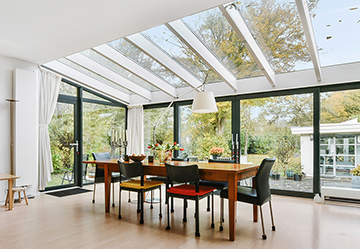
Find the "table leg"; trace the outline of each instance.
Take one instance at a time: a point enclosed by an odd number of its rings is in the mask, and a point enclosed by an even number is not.
[[[237,185],[236,176],[234,175],[230,175],[228,181],[228,191],[229,211],[229,236],[231,241],[235,241],[236,227],[236,222],[235,224],[236,217],[237,197]]]
[[[13,196],[12,186],[13,184],[13,179],[8,179],[8,186],[9,202],[9,210],[12,210],[13,206],[13,201],[14,203]]]
[[[109,172],[109,166],[110,165],[106,164],[104,166],[104,181],[105,187],[104,185],[105,193],[105,212],[108,213],[110,212],[110,198],[111,176],[111,172]]]
[[[254,222],[258,222],[258,207],[257,205],[253,205],[253,220]],[[255,177],[253,177],[252,180],[252,188],[255,188]]]

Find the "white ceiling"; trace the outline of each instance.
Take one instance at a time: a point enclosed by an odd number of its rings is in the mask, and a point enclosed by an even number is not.
[[[174,20],[181,18],[185,16],[229,2],[229,0],[203,0],[199,1],[189,0],[140,0],[136,1],[116,0],[50,0],[30,0],[26,1],[12,0],[1,0],[0,5],[0,55],[14,58],[38,64],[43,64],[110,41]]]

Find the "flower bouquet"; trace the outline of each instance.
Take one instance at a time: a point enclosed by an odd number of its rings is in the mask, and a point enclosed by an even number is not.
[[[210,153],[213,157],[213,159],[217,159],[217,157],[220,157],[224,151],[224,149],[220,147],[213,147],[210,151]]]

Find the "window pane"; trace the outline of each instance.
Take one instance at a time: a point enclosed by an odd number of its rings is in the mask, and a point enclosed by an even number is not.
[[[165,112],[166,108],[156,108],[152,109],[144,109],[144,139],[145,153],[148,155],[152,155],[154,152],[146,148],[148,145],[153,143],[153,133],[154,135],[153,128],[156,123],[155,136],[155,142],[162,145],[167,143],[172,144],[174,139],[173,126],[174,121],[173,120],[173,108],[169,108],[167,112],[164,117],[160,121],[159,119],[162,115]]]
[[[60,83],[60,89],[59,94],[72,96],[76,97],[77,95],[77,89],[76,87],[62,81]]]
[[[83,154],[89,154],[92,159],[91,153],[104,152],[108,152],[112,154],[114,158],[118,158],[119,152],[118,148],[111,147],[111,135],[112,129],[119,130],[125,127],[125,108],[121,107],[116,107],[98,104],[89,103],[83,102]],[[121,152],[124,153],[124,148]],[[91,175],[91,169],[90,172]]]
[[[320,126],[321,136],[332,137],[335,148],[330,150],[331,156],[332,154],[334,170],[329,170],[327,171],[321,170],[320,174],[321,186],[351,187],[351,175],[350,170],[360,164],[360,157],[354,155],[360,155],[360,142],[357,138],[359,133],[360,125],[358,118],[360,115],[360,90],[346,90],[348,91],[327,92],[321,93],[321,97],[320,118],[321,122]],[[333,177],[330,180],[329,176]],[[326,134],[321,134],[326,132]]]
[[[322,67],[332,65],[356,62],[360,60],[359,53],[360,55],[360,39],[359,32],[360,34],[359,15],[359,0],[333,1],[319,0],[321,1],[310,1],[309,5],[313,13],[311,17],[319,53],[320,61]],[[315,3],[317,7],[312,7]]]
[[[279,73],[311,68],[313,67],[308,49],[301,22],[296,8],[295,1],[275,0],[244,0],[246,1],[236,2],[240,12],[247,24],[255,39],[264,53],[274,70]]]
[[[219,112],[213,113],[197,114],[191,112],[192,105],[180,106],[180,113],[181,124],[180,133],[180,142],[185,151],[181,153],[180,157],[185,158],[188,156],[198,156],[201,161],[206,155],[211,159],[210,150],[214,147],[219,147],[223,149],[222,157],[231,157],[231,102],[218,102],[217,104]]]
[[[85,99],[98,100],[100,101],[112,103],[112,102],[109,101],[105,99],[93,94],[86,91],[83,91],[83,98]]]
[[[182,42],[180,41],[178,37],[173,34],[164,24],[159,26],[142,32],[143,36],[144,35],[158,46],[172,57],[185,68],[194,75],[202,82],[204,82],[206,74],[205,72],[209,72],[209,76],[206,80],[207,83],[212,82],[221,81],[221,78],[214,73],[197,55]]]
[[[242,41],[239,38],[236,33],[218,8],[214,8],[194,15],[183,18],[183,19],[197,36],[214,54],[237,78],[242,78],[254,76],[259,76],[263,74],[257,65]]]
[[[313,141],[312,137],[313,127],[313,98],[312,94],[301,94],[257,99],[241,100],[240,105],[240,135],[241,161],[260,164],[263,158],[276,156],[276,160],[272,170],[271,188],[274,189],[313,192]],[[322,166],[325,162],[325,156],[322,154],[320,159]],[[326,153],[328,146],[324,145],[322,148],[322,152]],[[297,176],[303,172],[300,181],[295,181],[301,176]]]
[[[133,60],[142,66],[148,69],[154,73],[161,77],[171,85],[175,87],[183,87],[188,85],[170,71],[164,67],[155,60],[150,57],[129,42],[122,38],[123,39],[116,40],[108,43],[108,45],[112,47],[116,50],[131,58]]]

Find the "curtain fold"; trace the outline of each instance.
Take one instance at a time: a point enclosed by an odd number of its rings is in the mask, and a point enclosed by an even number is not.
[[[143,154],[144,152],[144,132],[143,125],[144,127],[143,116],[143,106],[141,105],[136,105],[132,106],[128,106],[128,134],[129,138],[127,138],[129,142],[128,149],[128,154]]]
[[[59,93],[60,87],[61,77],[51,72],[41,69],[40,93],[39,108],[40,106],[39,115],[39,189],[44,190],[47,184],[47,182],[51,181],[51,172],[53,172],[52,158],[51,154],[50,139],[48,130],[48,126],[51,120],[55,110]]]

